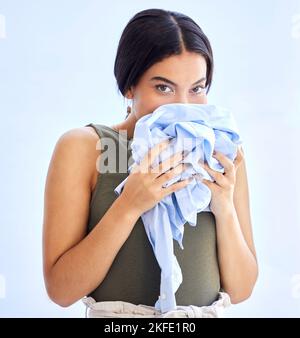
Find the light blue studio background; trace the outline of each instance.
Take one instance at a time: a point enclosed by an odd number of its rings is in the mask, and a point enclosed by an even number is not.
[[[126,107],[117,91],[112,69],[119,38],[128,20],[138,11],[154,7],[179,11],[191,16],[204,30],[210,39],[214,50],[216,68],[213,86],[209,96],[210,102],[228,107],[234,112],[243,136],[251,198],[252,222],[260,268],[260,276],[251,299],[228,310],[228,317],[259,316],[300,316],[300,228],[299,187],[300,81],[300,2],[295,0],[235,1],[115,1],[111,2],[91,0],[72,1],[68,0],[34,1],[0,0],[0,71],[1,157],[0,300],[0,316],[84,317],[84,306],[79,302],[68,308],[61,308],[49,300],[44,288],[42,272],[42,229],[44,184],[50,158],[57,139],[67,130],[93,122],[111,125],[125,118]]]

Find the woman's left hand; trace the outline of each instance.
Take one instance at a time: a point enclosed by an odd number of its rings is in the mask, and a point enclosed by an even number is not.
[[[200,180],[211,190],[212,196],[210,204],[210,209],[214,215],[221,215],[225,210],[234,206],[233,202],[233,198],[234,188],[236,181],[236,172],[238,168],[244,159],[242,147],[238,146],[237,155],[233,162],[227,157],[223,154],[219,152],[215,152],[212,156],[217,159],[224,168],[224,173],[219,172],[212,169],[206,164],[199,163],[208,173],[214,180],[214,182],[204,179]]]

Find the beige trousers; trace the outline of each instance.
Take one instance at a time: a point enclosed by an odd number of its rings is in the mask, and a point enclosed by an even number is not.
[[[91,297],[84,297],[82,300],[86,307],[86,317],[89,318],[216,318],[223,317],[223,311],[231,305],[230,298],[228,294],[224,292],[219,292],[219,298],[209,306],[202,306],[200,307],[192,305],[186,306],[179,306],[174,310],[164,313],[162,313],[151,306],[143,305],[135,305],[131,303],[120,301],[109,301],[97,302]]]

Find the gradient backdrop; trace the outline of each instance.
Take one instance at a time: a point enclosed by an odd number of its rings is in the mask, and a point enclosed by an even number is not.
[[[119,37],[129,19],[138,11],[149,8],[160,8],[182,12],[192,17],[203,29],[210,39],[214,50],[216,67],[214,81],[209,97],[210,102],[228,107],[234,112],[243,138],[250,190],[252,222],[260,269],[259,279],[251,298],[243,303],[230,308],[226,315],[230,317],[261,317],[300,316],[300,183],[299,179],[300,85],[300,1],[292,0],[236,1],[207,0],[137,1],[121,1],[83,0],[0,0],[0,152],[1,156],[0,181],[0,317],[33,317],[84,317],[84,306],[79,302],[68,308],[61,308],[49,300],[44,288],[42,270],[42,230],[44,185],[50,158],[56,142],[63,132],[91,122],[109,124],[120,122],[126,116],[126,106],[118,93],[113,73],[113,66]]]

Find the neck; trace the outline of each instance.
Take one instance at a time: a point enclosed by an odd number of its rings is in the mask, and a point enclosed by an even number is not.
[[[130,113],[126,120],[118,124],[113,125],[110,127],[118,132],[122,131],[125,132],[126,130],[127,134],[127,139],[132,139],[133,137],[135,126],[135,125],[137,121],[134,115],[134,114]]]

